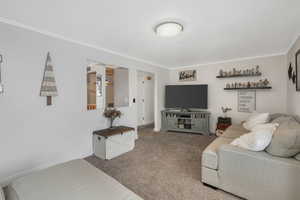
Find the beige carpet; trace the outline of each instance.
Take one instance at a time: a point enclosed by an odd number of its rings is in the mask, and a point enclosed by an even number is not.
[[[146,200],[237,200],[238,198],[219,190],[215,190],[209,187],[204,186],[201,182],[201,153],[205,148],[214,138],[200,135],[176,133],[171,132],[165,133],[156,133],[148,128],[139,130],[139,138],[136,142],[136,146],[134,150],[109,161],[105,161],[93,156],[86,158],[87,161],[108,174]]]

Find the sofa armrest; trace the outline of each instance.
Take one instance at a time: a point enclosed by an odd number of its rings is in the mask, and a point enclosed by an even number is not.
[[[283,200],[281,199],[298,200],[300,195],[300,162],[293,158],[285,158],[275,157],[265,152],[254,152],[230,145],[222,145],[219,149],[218,153],[219,163],[219,171],[220,187],[225,190],[250,200],[253,199],[257,200],[262,199]]]

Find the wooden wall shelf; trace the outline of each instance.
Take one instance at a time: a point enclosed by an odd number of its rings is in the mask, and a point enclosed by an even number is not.
[[[253,90],[268,89],[272,89],[272,87],[252,87],[250,88],[224,88],[224,90]]]

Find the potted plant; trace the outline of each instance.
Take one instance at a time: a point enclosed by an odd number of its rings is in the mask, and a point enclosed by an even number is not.
[[[105,117],[110,119],[110,128],[113,128],[113,122],[117,117],[120,118],[122,114],[120,111],[114,108],[106,108],[103,114]]]
[[[223,113],[223,117],[226,118],[227,118],[227,113],[230,111],[232,111],[232,108],[224,107],[222,106],[221,108]]]

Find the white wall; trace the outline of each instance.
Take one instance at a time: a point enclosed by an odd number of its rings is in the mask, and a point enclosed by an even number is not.
[[[291,82],[293,81],[289,80],[288,79],[287,88],[287,109],[288,113],[298,115],[300,116],[300,92],[298,91],[296,91],[296,85]],[[292,47],[289,51],[287,55],[286,72],[286,74],[289,66],[290,61],[291,62],[294,70],[295,70],[295,56],[296,52],[300,49],[300,37],[298,37],[298,40],[294,43]]]
[[[87,59],[123,66],[130,67],[130,101],[136,94],[136,69],[153,72],[157,77],[156,84],[156,130],[160,130],[160,111],[163,107],[163,91],[157,88],[163,88],[168,78],[168,71],[146,64],[87,47],[53,38],[37,33],[5,24],[0,23],[0,52],[4,57],[4,62],[2,74],[5,87],[5,94],[0,96],[0,119],[1,123],[0,130],[0,182],[35,169],[42,168],[57,163],[86,156],[92,154],[92,130],[108,127],[108,123],[99,110],[91,111],[86,111],[86,75]],[[54,98],[54,106],[46,106],[46,99],[39,96],[39,93],[47,51],[51,52],[55,73],[59,96]],[[134,126],[136,125],[136,105],[131,103],[129,107],[120,109],[125,113],[118,122]]]
[[[227,106],[233,109],[229,114],[233,119],[233,123],[238,123],[250,115],[247,113],[239,113],[237,110],[237,91],[224,91],[224,88],[227,82],[234,82],[245,81],[243,82],[258,80],[264,78],[268,78],[271,82],[273,89],[271,90],[257,90],[257,112],[269,112],[273,113],[278,112],[286,112],[286,79],[285,56],[274,56],[272,57],[258,58],[233,62],[229,62],[218,64],[205,65],[197,67],[194,67],[177,70],[172,70],[170,74],[170,80],[169,84],[208,84],[208,109],[212,114],[210,125],[211,131],[214,131],[217,119],[222,114],[221,110],[221,106]],[[220,69],[229,70],[233,68],[242,69],[256,66],[256,64],[260,66],[263,76],[256,78],[251,77],[223,79],[216,79]],[[187,69],[196,69],[197,71],[198,80],[191,82],[178,82],[178,72]]]

